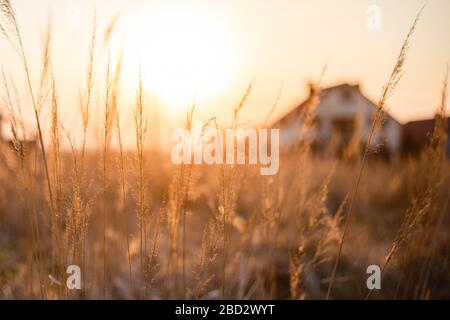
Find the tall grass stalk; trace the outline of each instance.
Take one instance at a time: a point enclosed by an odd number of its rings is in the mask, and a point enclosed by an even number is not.
[[[412,235],[420,225],[426,225],[426,223],[436,222],[442,219],[441,217],[436,221],[432,221],[431,215],[435,209],[433,204],[436,200],[438,192],[444,178],[442,173],[445,156],[445,144],[447,140],[447,127],[446,108],[448,81],[448,65],[447,67],[443,81],[440,105],[437,111],[434,130],[429,142],[425,155],[426,166],[429,167],[424,172],[425,184],[419,184],[415,195],[410,206],[407,210],[399,230],[398,231],[381,269],[381,276],[387,267],[389,263],[396,254],[402,245],[407,245],[411,240]],[[373,290],[369,290],[365,298],[370,298]],[[422,241],[431,234],[425,235],[421,237]]]
[[[13,8],[9,0],[0,0],[0,11],[1,17],[0,24],[1,26],[0,31],[12,45],[18,54],[25,72],[27,87],[32,104],[38,133],[38,137],[41,153],[43,160],[47,185],[50,207],[52,215],[55,215],[54,200],[48,164],[40,118],[41,101],[38,96],[38,102],[36,99],[31,81],[31,75],[28,62],[25,51],[19,25]],[[49,64],[50,28],[48,28],[47,41],[44,41],[44,45],[43,68],[41,80],[46,76]],[[33,207],[35,230],[37,238],[37,254],[40,255],[39,240],[39,230],[37,222],[37,214],[34,210],[34,204]],[[43,289],[42,280],[40,280],[41,293]],[[39,275],[40,273],[40,267],[38,266]]]
[[[107,223],[107,208],[106,210],[107,200],[108,166],[107,168],[110,139],[110,134],[113,116],[111,101],[112,87],[110,54],[108,54],[107,68],[106,72],[105,83],[104,110],[102,141],[103,145],[102,160],[103,206],[103,270],[103,295],[106,299],[108,277],[107,260],[107,245],[106,241]]]
[[[358,173],[355,186],[351,197],[348,212],[345,218],[345,222],[344,227],[332,273],[330,277],[329,284],[326,296],[326,300],[330,298],[340,257],[341,257],[344,243],[347,233],[350,219],[354,209],[355,200],[357,196],[361,180],[364,170],[372,145],[374,139],[378,130],[381,128],[384,123],[384,118],[387,107],[388,100],[396,88],[402,76],[411,38],[415,30],[421,14],[423,10],[423,7],[417,15],[404,41],[395,65],[387,82],[384,86],[377,104],[377,109],[375,113],[370,131],[367,140],[360,167]]]
[[[170,240],[168,257],[165,274],[165,285],[166,294],[168,294],[169,282],[171,280],[173,294],[177,297],[178,295],[177,275],[178,271],[177,268],[179,252],[179,242],[181,238],[182,252],[182,285],[183,297],[186,297],[185,264],[185,238],[186,234],[185,227],[185,210],[184,205],[186,200],[188,187],[190,179],[190,173],[192,168],[192,164],[188,165],[183,162],[179,167],[172,182],[169,187],[169,200],[167,208],[167,220]],[[191,132],[192,128],[193,118],[195,110],[195,103],[188,110],[186,114],[185,125],[186,132]],[[188,135],[183,140],[183,150],[188,150],[191,142]],[[180,229],[180,222],[182,216],[183,217],[182,226]],[[172,274],[173,279],[169,279]],[[180,231],[182,233],[180,238]]]
[[[234,215],[235,205],[237,197],[237,187],[238,183],[237,178],[238,173],[235,164],[228,165],[224,163],[221,166],[220,192],[218,212],[220,221],[221,219],[222,243],[221,287],[222,298],[225,298],[226,294],[227,272],[228,254],[229,232],[229,224]],[[239,102],[233,110],[232,127],[235,132],[240,125],[239,120],[239,116],[246,104],[250,96],[254,86],[254,80],[249,83]],[[237,156],[237,146],[235,142],[233,145],[233,157]]]
[[[112,107],[114,116],[115,130],[117,142],[119,150],[119,159],[120,181],[122,197],[122,211],[124,222],[124,230],[126,239],[127,253],[128,264],[129,282],[130,291],[133,292],[133,284],[132,263],[130,247],[130,232],[128,220],[129,217],[127,213],[126,206],[126,201],[127,193],[126,189],[125,168],[125,163],[123,142],[119,110],[118,106],[119,96],[119,82],[121,75],[123,57],[124,56],[120,55],[115,70],[112,92]]]
[[[138,193],[137,197],[139,232],[139,246],[140,268],[140,298],[143,298],[143,292],[145,289],[145,266],[146,256],[145,243],[146,239],[145,235],[147,210],[145,193],[146,181],[144,169],[144,147],[147,131],[147,120],[144,114],[144,96],[142,76],[141,69],[139,72],[138,85],[135,106],[134,113],[135,133],[137,153],[138,181]]]

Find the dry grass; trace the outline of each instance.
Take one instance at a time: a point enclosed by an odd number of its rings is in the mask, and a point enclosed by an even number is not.
[[[381,264],[383,271],[383,290],[375,293],[380,298],[450,298],[450,278],[447,274],[450,249],[448,205],[450,184],[448,173],[450,165],[444,151],[447,138],[444,117],[447,89],[445,80],[435,130],[427,149],[417,158],[384,161],[372,156],[372,142],[382,124],[387,103],[403,72],[409,40],[417,24],[417,17],[403,45],[390,78],[382,90],[369,139],[361,157],[354,157],[358,152],[353,143],[343,158],[332,158],[315,154],[307,137],[315,123],[314,114],[321,97],[320,79],[316,84],[302,118],[301,143],[291,153],[282,155],[279,175],[260,177],[257,166],[172,164],[167,153],[149,148],[152,143],[152,123],[148,122],[149,108],[140,76],[133,108],[135,146],[127,150],[123,139],[125,115],[120,113],[120,78],[123,58],[112,61],[108,48],[118,17],[112,18],[100,40],[95,13],[87,53],[87,64],[79,101],[81,131],[79,135],[66,129],[61,122],[58,90],[59,84],[53,73],[51,49],[53,44],[49,30],[43,41],[41,70],[38,85],[34,88],[19,27],[10,1],[1,0],[0,30],[19,56],[27,82],[26,89],[32,101],[39,150],[23,149],[21,141],[34,135],[25,125],[16,80],[4,65],[2,69],[2,96],[9,115],[14,148],[0,144],[0,298],[60,299],[155,299],[168,298],[201,299],[209,298],[254,299],[368,298],[365,270],[369,264]],[[82,289],[78,291],[67,290],[64,285],[66,267],[71,264],[79,265],[82,272]],[[253,83],[249,84],[235,108],[230,108],[233,129],[243,126],[239,117],[252,92]],[[186,114],[185,129],[192,130],[195,109],[193,105]],[[95,130],[100,138],[96,148],[87,148],[91,138],[88,130]],[[279,101],[281,90],[263,124],[268,124]],[[219,127],[218,118],[205,120],[203,127]],[[42,120],[43,111],[50,113],[50,126],[44,126]],[[93,118],[93,110],[102,110],[100,119]],[[58,279],[62,286],[48,279]]]

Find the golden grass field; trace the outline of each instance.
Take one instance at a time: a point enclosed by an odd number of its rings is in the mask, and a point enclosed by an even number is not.
[[[12,146],[1,145],[0,173],[0,299],[9,299],[357,299],[450,299],[450,235],[449,231],[450,164],[444,152],[447,135],[444,121],[447,85],[435,89],[442,97],[434,132],[426,149],[416,157],[401,157],[388,160],[378,158],[370,146],[351,145],[340,158],[315,154],[307,141],[281,156],[279,173],[274,176],[260,176],[258,166],[243,165],[172,165],[168,152],[152,148],[151,122],[146,119],[147,104],[141,82],[133,102],[135,143],[132,148],[124,146],[121,116],[118,106],[120,91],[117,81],[121,71],[121,61],[106,61],[100,106],[93,93],[93,74],[97,72],[96,50],[100,50],[114,28],[112,23],[103,34],[94,27],[87,55],[87,67],[80,76],[85,79],[79,106],[82,130],[76,138],[62,126],[59,118],[58,81],[53,77],[50,34],[43,41],[43,59],[38,84],[33,83],[19,28],[9,1],[1,0],[0,4],[2,33],[16,50],[22,64],[34,110],[36,149],[23,148],[23,134],[33,135],[24,127],[20,104],[15,97],[16,84],[13,77],[3,73],[2,95],[4,99],[13,138]],[[381,89],[371,135],[383,124],[383,115],[390,96],[400,80],[416,20],[405,40],[391,74],[386,75],[386,85]],[[382,266],[382,289],[369,292],[366,286],[367,267],[373,264]],[[81,269],[82,290],[68,290],[65,285],[67,265],[78,265]],[[316,97],[311,98],[304,121],[312,123],[321,88],[318,81]],[[236,123],[252,86],[237,107],[229,109]],[[90,127],[98,128],[95,149],[88,133]],[[103,111],[99,123],[92,123],[92,109]],[[41,126],[43,110],[52,117],[49,126]],[[194,106],[186,116],[186,128],[191,129]],[[214,127],[215,118],[204,124]]]

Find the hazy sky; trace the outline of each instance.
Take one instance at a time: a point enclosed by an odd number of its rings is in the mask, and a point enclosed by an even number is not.
[[[327,62],[329,66],[324,79],[325,87],[342,82],[359,83],[364,93],[372,100],[376,100],[383,84],[388,78],[404,38],[417,12],[426,2],[422,0],[313,0],[218,0],[214,1],[74,0],[12,0],[22,27],[27,52],[35,75],[39,72],[40,46],[49,13],[53,16],[53,59],[65,116],[69,118],[77,112],[76,101],[86,64],[88,42],[94,8],[96,8],[100,34],[116,13],[121,12],[116,35],[111,45],[113,57],[122,46],[125,52],[124,89],[128,95],[133,93],[133,74],[140,62],[152,97],[151,102],[166,110],[166,116],[183,109],[179,106],[165,106],[172,103],[185,106],[189,88],[194,90],[202,116],[230,114],[249,83],[254,80],[255,85],[244,116],[251,120],[261,119],[270,108],[282,85],[282,94],[277,115],[283,114],[306,96],[308,80],[316,79]],[[400,121],[430,116],[438,105],[442,80],[446,64],[450,61],[450,0],[429,0],[412,41],[403,79],[391,101],[391,113]],[[15,75],[19,64],[9,50],[6,42],[1,40],[0,47],[2,65]],[[381,28],[375,31],[367,27],[367,8],[371,5],[378,5],[381,11]],[[184,92],[179,96],[173,96],[172,91]],[[103,81],[102,70],[96,77]]]

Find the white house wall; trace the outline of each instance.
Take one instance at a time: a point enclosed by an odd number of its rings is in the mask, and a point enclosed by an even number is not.
[[[372,116],[374,111],[374,106],[355,89],[351,89],[351,100],[347,101],[343,101],[342,96],[342,90],[334,90],[330,91],[322,98],[321,102],[317,108],[316,113],[321,125],[320,132],[317,138],[321,141],[332,139],[332,121],[335,119],[359,119],[360,131],[361,137],[364,142],[369,132],[371,123]]]

